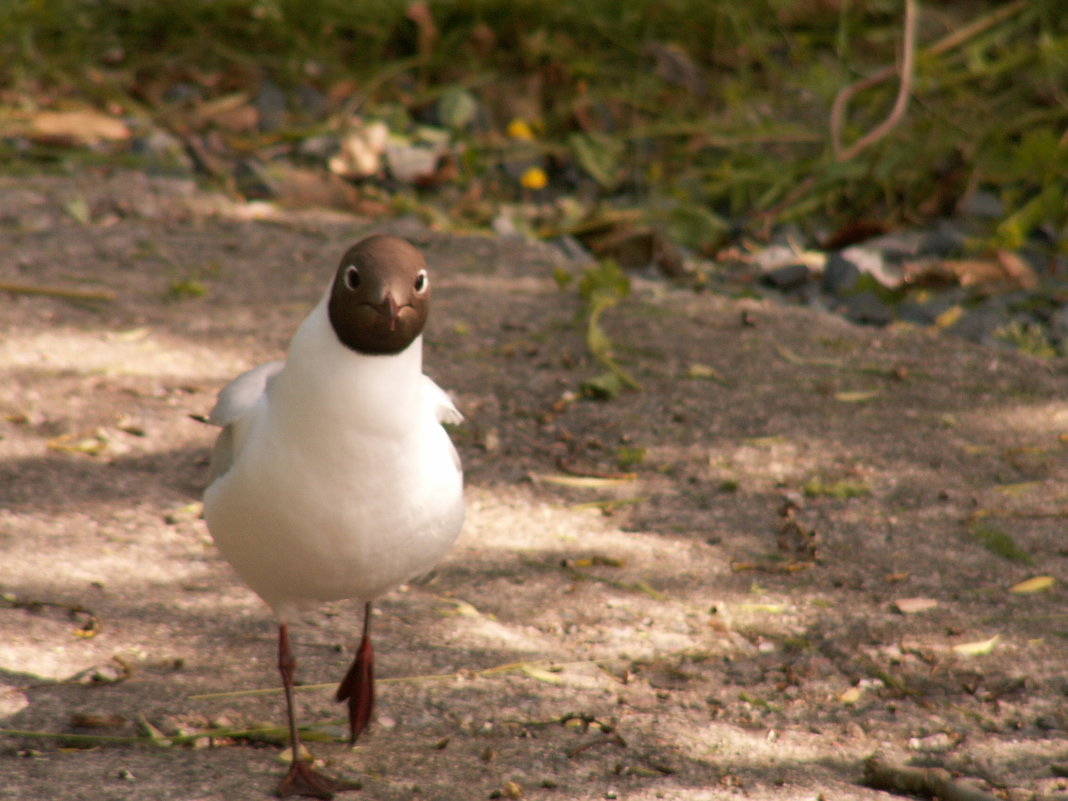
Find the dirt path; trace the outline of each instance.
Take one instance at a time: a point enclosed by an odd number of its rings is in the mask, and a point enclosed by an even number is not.
[[[597,369],[585,354],[577,294],[558,290],[553,270],[580,271],[546,246],[440,235],[403,221],[387,226],[425,249],[437,286],[427,352],[427,372],[454,393],[468,421],[454,433],[467,469],[469,522],[460,543],[428,582],[393,593],[378,606],[378,660],[383,682],[377,724],[354,752],[334,740],[310,744],[329,769],[362,780],[364,799],[533,799],[876,798],[859,782],[863,759],[876,751],[898,764],[938,766],[1009,798],[1068,797],[1065,695],[1068,420],[1066,366],[908,330],[866,330],[815,312],[643,284],[604,320],[622,362],[644,387],[605,403],[574,398]],[[0,293],[0,727],[0,799],[257,799],[267,797],[281,771],[277,745],[222,738],[168,747],[98,739],[76,743],[9,731],[131,738],[280,724],[280,695],[194,697],[276,685],[273,620],[215,553],[196,508],[212,432],[188,416],[207,411],[218,388],[238,370],[281,354],[292,330],[318,297],[343,247],[373,228],[369,221],[317,213],[265,214],[199,193],[185,184],[122,174],[111,177],[0,179],[0,280],[116,293],[109,302]],[[296,631],[300,678],[311,685],[340,679],[359,624],[354,605],[324,608]],[[329,688],[301,693],[304,720],[329,738],[343,727]],[[1027,595],[1008,592],[1020,580],[1054,576],[1053,588]],[[934,608],[902,615],[895,600],[931,598]]]

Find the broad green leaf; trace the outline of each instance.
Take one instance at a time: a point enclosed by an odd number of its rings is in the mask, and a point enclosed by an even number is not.
[[[457,87],[452,87],[444,92],[439,99],[437,105],[438,118],[443,125],[454,130],[465,128],[471,123],[478,111],[478,102],[470,92],[465,89]]]
[[[620,162],[624,149],[623,143],[604,134],[590,133],[572,133],[568,138],[568,143],[577,162],[584,171],[606,190],[611,191],[617,187],[620,181]]]

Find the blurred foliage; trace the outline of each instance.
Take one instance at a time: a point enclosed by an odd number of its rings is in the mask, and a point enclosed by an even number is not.
[[[207,98],[256,89],[266,78],[284,90],[293,113],[287,129],[267,142],[300,140],[354,113],[385,120],[393,131],[429,125],[447,129],[464,145],[449,185],[461,191],[477,187],[477,198],[449,199],[475,225],[493,216],[476,200],[547,203],[533,226],[575,221],[552,203],[563,197],[649,211],[652,221],[698,251],[717,248],[727,230],[759,233],[790,219],[824,232],[867,218],[892,226],[951,214],[963,198],[981,189],[1001,204],[980,240],[986,246],[1017,247],[1041,232],[1051,246],[1062,238],[1068,192],[1068,19],[1060,0],[951,0],[921,7],[915,80],[907,114],[888,136],[846,162],[836,160],[830,146],[829,114],[838,91],[896,62],[902,38],[902,3],[897,0],[691,0],[463,1],[420,3],[328,0],[8,0],[0,8],[0,108],[7,114],[86,101],[110,113],[146,117],[165,127],[180,86],[193,86]],[[846,143],[855,141],[887,116],[898,87],[894,78],[870,87],[852,100],[843,130]],[[293,97],[310,88],[327,100],[326,113],[301,112]]]

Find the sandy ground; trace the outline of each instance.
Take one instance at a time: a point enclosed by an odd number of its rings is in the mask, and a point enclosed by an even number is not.
[[[554,270],[582,271],[547,246],[433,233],[418,225],[233,204],[178,181],[102,173],[82,177],[0,178],[0,281],[115,294],[111,301],[0,293],[0,799],[241,799],[267,798],[283,772],[277,735],[227,737],[225,731],[281,726],[273,619],[215,552],[197,508],[213,431],[189,417],[209,410],[215,392],[238,371],[283,353],[288,337],[319,296],[343,248],[367,232],[390,229],[424,248],[436,282],[426,370],[453,394],[468,420],[452,432],[466,464],[469,520],[458,546],[427,581],[397,590],[379,603],[376,621],[380,701],[373,726],[354,751],[339,741],[343,714],[328,685],[342,676],[360,623],[354,604],[327,606],[295,629],[302,717],[325,769],[363,782],[361,797],[379,799],[870,799],[886,795],[860,785],[863,760],[875,752],[896,765],[944,766],[954,779],[1010,799],[1068,797],[1066,571],[1068,364],[982,348],[915,329],[866,330],[817,312],[636,281],[632,297],[604,318],[619,360],[643,386],[606,403],[579,398],[581,383],[600,371],[585,352],[578,295],[558,288]],[[1045,591],[1013,594],[1009,588],[1036,575],[1055,579]],[[928,608],[903,614],[894,602],[919,598]]]

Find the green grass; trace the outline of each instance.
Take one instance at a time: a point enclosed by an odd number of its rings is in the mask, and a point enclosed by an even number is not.
[[[1008,560],[1024,564],[1033,564],[1032,555],[1018,545],[1011,535],[999,529],[981,522],[971,528],[972,533],[979,544],[992,553]]]
[[[492,199],[531,199],[517,183],[500,177],[501,163],[526,158],[543,164],[552,181],[544,197],[575,196],[637,210],[684,244],[709,253],[721,244],[729,222],[755,233],[793,219],[814,230],[869,219],[906,224],[946,215],[964,192],[983,187],[1001,199],[1003,215],[977,234],[977,246],[1017,247],[1044,223],[1060,231],[1068,217],[1062,198],[1068,193],[1068,148],[1061,139],[1068,121],[1068,19],[1059,0],[1035,0],[1022,4],[956,0],[921,7],[914,91],[906,115],[887,137],[847,161],[836,161],[830,145],[829,120],[834,95],[856,80],[895,63],[902,36],[902,1],[822,3],[805,0],[697,0],[544,2],[540,0],[475,0],[429,3],[435,32],[407,17],[408,2],[328,0],[12,0],[0,10],[0,113],[83,103],[168,124],[172,111],[161,98],[178,84],[193,85],[210,97],[257,87],[267,76],[292,96],[304,85],[334,96],[333,111],[356,108],[364,115],[383,117],[399,132],[464,106],[463,91],[478,103],[479,115],[460,114],[454,135],[466,145],[457,181],[463,189],[478,184]],[[852,143],[887,117],[897,84],[891,79],[857,95],[844,118],[844,143]],[[513,117],[525,118],[536,135],[534,143],[510,141],[504,133]],[[325,120],[298,116],[285,138],[323,130]],[[539,222],[557,230],[575,221],[551,208]],[[949,37],[984,19],[971,36]]]

